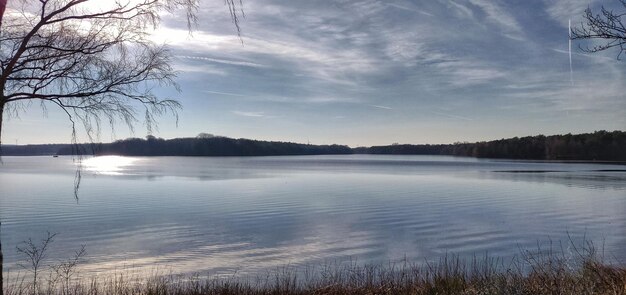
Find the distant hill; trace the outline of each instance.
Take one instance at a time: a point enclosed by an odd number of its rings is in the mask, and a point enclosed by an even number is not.
[[[284,142],[226,138],[204,134],[194,138],[179,138],[167,140],[150,136],[145,139],[132,138],[106,143],[72,145],[68,144],[19,145],[2,145],[2,155],[11,156],[92,154],[97,155],[154,156],[268,156],[291,155],[358,154],[436,155],[447,155],[486,158],[499,158],[537,160],[622,161],[626,161],[626,131],[598,131],[593,133],[571,135],[573,134],[547,136],[541,135],[473,143],[465,143],[422,145],[396,144],[392,145],[353,148],[343,145],[314,145]]]

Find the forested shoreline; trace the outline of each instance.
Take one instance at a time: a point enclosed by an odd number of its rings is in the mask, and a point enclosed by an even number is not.
[[[499,158],[533,160],[558,160],[565,161],[569,160],[592,161],[626,161],[626,131],[597,131],[593,133],[544,136],[544,135],[521,137],[471,143],[462,143],[431,145],[407,145],[397,144],[385,146],[375,146],[367,148],[357,148],[353,149],[355,153],[412,155],[416,154],[427,155],[443,155],[462,156],[482,158]]]
[[[566,161],[570,160],[587,161],[626,161],[626,131],[597,131],[593,133],[544,136],[544,135],[520,137],[472,143],[436,144],[424,144],[420,145],[404,144],[351,148],[345,145],[317,145],[286,142],[237,139],[203,134],[193,138],[185,138],[165,139],[149,136],[144,139],[138,138],[131,138],[108,143],[81,144],[7,145],[2,146],[2,155],[8,156],[67,155],[80,154],[97,155],[150,156],[266,156],[299,155],[350,154],[430,155],[445,155],[484,158],[500,158],[534,160],[549,160]]]
[[[48,155],[111,155],[134,156],[265,156],[298,155],[341,154],[353,154],[351,147],[340,145],[315,145],[285,142],[252,140],[248,139],[236,139],[218,136],[200,136],[193,138],[187,138],[163,139],[147,135],[146,139],[136,138],[130,138],[109,143],[81,144],[77,145],[67,144],[31,145],[17,146],[13,145],[3,146],[2,154],[7,156]]]

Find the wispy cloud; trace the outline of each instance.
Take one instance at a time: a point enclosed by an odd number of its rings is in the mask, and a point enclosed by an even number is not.
[[[488,83],[507,77],[507,73],[491,65],[487,62],[477,60],[465,59],[461,59],[459,60],[443,60],[434,64],[434,67],[438,69],[449,78],[445,80],[446,84],[456,87],[463,87]]]
[[[580,14],[586,6],[582,0],[545,0],[544,5],[498,0],[385,1],[373,0],[340,1],[331,6],[312,2],[286,2],[275,0],[259,0],[248,4],[244,28],[244,46],[218,13],[219,5],[202,8],[209,21],[201,25],[190,39],[183,24],[168,28],[172,46],[187,66],[205,66],[223,71],[224,75],[206,81],[218,84],[206,93],[229,96],[263,108],[268,112],[284,112],[284,108],[313,120],[314,115],[304,115],[305,110],[312,112],[342,111],[342,117],[353,118],[350,103],[366,106],[370,112],[403,108],[416,110],[433,109],[429,113],[442,118],[480,122],[479,118],[461,115],[453,110],[438,110],[441,105],[455,105],[470,109],[481,110],[511,106],[510,111],[520,112],[537,108],[543,110],[583,109],[593,104],[589,98],[596,92],[601,102],[593,108],[615,114],[614,106],[622,104],[614,98],[621,88],[614,85],[601,90],[587,89],[583,87],[598,87],[600,80],[613,85],[625,71],[613,65],[614,59],[596,55],[581,59],[582,54],[574,52],[577,73],[573,76],[579,84],[574,87],[569,83],[568,58],[558,58],[567,44],[567,30],[559,26],[572,14]],[[239,116],[268,117],[267,113],[251,111],[236,111]],[[606,72],[594,82],[583,81],[582,72],[591,77]],[[384,96],[391,106],[376,104]]]
[[[226,65],[243,66],[256,68],[260,68],[267,67],[264,65],[247,61],[243,61],[231,60],[214,58],[198,56],[188,56],[182,55],[177,58],[195,60],[205,61],[209,62],[222,64]]]
[[[387,106],[377,105],[368,105],[371,107],[375,108],[388,110],[392,110],[393,108]]]
[[[601,60],[613,63],[615,62],[615,58],[596,54],[592,54],[576,52],[571,52],[571,54],[578,56],[582,56],[587,58]],[[571,51],[561,49],[553,48],[552,50],[555,52],[564,54],[569,55]]]
[[[182,101],[190,113],[207,106],[206,101],[211,100],[210,112],[230,114],[216,119],[232,133],[254,137],[266,135],[276,138],[294,133],[292,124],[301,124],[302,132],[321,133],[320,138],[360,142],[357,134],[367,134],[367,138],[388,138],[388,129],[418,141],[426,140],[414,136],[431,132],[438,142],[447,131],[449,140],[455,140],[466,136],[489,138],[485,133],[498,131],[501,135],[524,129],[527,134],[540,131],[535,123],[546,114],[573,111],[578,112],[577,128],[608,128],[596,121],[599,116],[610,117],[612,122],[622,122],[626,108],[624,79],[626,70],[612,52],[589,55],[574,51],[574,86],[570,84],[568,59],[566,53],[568,41],[567,20],[572,17],[572,25],[579,25],[583,11],[589,4],[594,9],[613,1],[587,0],[549,0],[527,1],[483,0],[351,0],[327,2],[316,1],[256,0],[245,2],[246,19],[242,19],[243,44],[230,20],[227,8],[219,1],[203,1],[197,30],[189,35],[184,17],[175,13],[163,15],[162,27],[152,33],[152,40],[167,45],[175,57],[173,67],[181,73],[177,79],[183,90]],[[263,131],[254,118],[273,118],[274,114],[290,114],[281,118],[287,124]],[[182,117],[185,125],[206,126],[205,116],[191,116]],[[388,113],[397,110],[398,116],[387,116],[383,122],[370,123],[364,118]],[[337,116],[347,119],[324,131],[319,128]],[[443,132],[433,133],[433,126],[424,127],[434,119]],[[566,122],[554,122],[562,131],[572,127]],[[472,130],[454,120],[472,120]],[[382,131],[371,137],[372,123]],[[421,112],[428,116],[404,116]],[[247,130],[264,133],[245,134]],[[484,125],[495,120],[500,124]],[[495,108],[503,113],[488,112]],[[444,128],[449,122],[454,128]],[[487,115],[492,121],[481,119]],[[164,91],[163,96],[173,95]]]
[[[433,17],[434,15],[431,13],[415,8],[398,4],[396,3],[386,3],[387,6],[393,7],[399,9],[408,11],[417,12],[417,13]]]
[[[596,78],[582,81],[576,80],[573,86],[570,85],[566,75],[564,73],[561,83],[555,83],[550,87],[536,87],[510,93],[503,95],[517,99],[525,100],[540,106],[536,111],[548,112],[577,111],[592,114],[606,113],[606,110],[619,107],[623,102],[623,94],[626,90],[626,88],[622,83],[610,82],[600,78]],[[622,109],[615,109],[612,113],[620,113],[626,116],[626,110]]]
[[[433,111],[428,111],[429,113],[444,117],[455,119],[458,119],[468,121],[473,121],[474,119],[467,117],[456,115],[448,113]]]
[[[236,93],[222,92],[217,91],[203,90],[202,92],[206,93],[222,95],[232,96],[241,97],[249,97],[249,96],[241,94]]]
[[[191,73],[204,75],[227,76],[228,72],[224,69],[211,64],[196,64],[181,62],[174,62],[173,66],[176,71],[187,73]]]
[[[457,15],[460,15],[464,17],[473,17],[473,13],[471,9],[464,5],[459,3],[455,0],[451,0],[447,1],[443,0],[442,2],[452,8],[453,8]]]
[[[263,112],[259,112],[241,111],[232,111],[232,113],[239,116],[250,117],[269,117]]]
[[[500,29],[504,31],[505,35],[513,39],[522,40],[524,35],[522,27],[508,9],[507,10],[500,1],[496,0],[469,0],[470,3],[478,7],[480,7],[487,16],[487,19],[497,25]]]
[[[580,18],[583,14],[586,8],[593,5],[599,1],[596,0],[544,0],[547,7],[547,13],[558,23],[563,27],[566,28],[568,27],[568,20],[572,19],[574,25],[578,25]]]

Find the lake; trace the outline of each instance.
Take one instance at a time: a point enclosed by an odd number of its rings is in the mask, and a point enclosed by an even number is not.
[[[406,259],[417,262],[434,260],[451,253],[466,257],[489,255],[509,259],[523,250],[563,242],[566,253],[571,253],[569,240],[579,243],[585,238],[604,248],[605,255],[626,266],[626,165],[533,162],[432,156],[338,155],[332,156],[237,157],[99,157],[84,159],[78,200],[74,198],[73,190],[76,167],[72,157],[4,157],[0,169],[0,211],[6,268],[12,272],[18,271],[19,258],[14,246],[29,238],[40,240],[47,231],[59,234],[50,249],[48,260],[54,262],[70,257],[83,243],[88,251],[82,270],[94,274],[128,269],[139,271],[161,269],[173,273],[252,274],[288,265],[299,266],[348,261],[360,263],[385,263]]]

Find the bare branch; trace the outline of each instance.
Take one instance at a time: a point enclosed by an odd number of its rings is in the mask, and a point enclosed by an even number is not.
[[[89,138],[100,130],[100,120],[105,119],[112,127],[119,119],[132,129],[134,123],[143,119],[150,133],[157,116],[167,113],[175,114],[181,105],[172,99],[158,97],[151,92],[155,87],[167,86],[179,89],[175,81],[176,74],[171,65],[171,55],[167,48],[153,43],[148,32],[159,25],[161,12],[184,11],[190,31],[197,21],[198,0],[162,0],[110,1],[105,8],[98,10],[88,9],[85,3],[93,3],[99,0],[73,0],[39,1],[39,7],[34,7],[35,3],[24,0],[17,0],[11,4],[21,13],[5,16],[5,25],[0,32],[0,101],[3,105],[35,100],[56,105],[68,114],[73,127],[73,138],[76,133],[74,119],[81,122]],[[239,36],[241,32],[239,21],[243,17],[242,2],[237,0],[224,0]],[[143,109],[145,113],[142,119],[137,117],[137,108]]]
[[[614,48],[620,49],[617,56],[619,60],[621,55],[626,49],[626,27],[623,18],[626,14],[624,13],[617,13],[602,6],[599,14],[594,14],[590,7],[586,9],[583,16],[585,20],[580,26],[571,30],[571,38],[574,40],[601,40],[605,43],[589,46],[578,46],[584,51],[592,53],[606,50]],[[626,0],[619,0],[623,7],[626,8]]]
[[[67,115],[71,125],[71,139],[77,149],[75,154],[83,154],[77,141],[77,124],[81,124],[90,143],[99,135],[103,119],[113,129],[117,121],[126,124],[132,131],[135,123],[143,120],[149,133],[156,128],[156,117],[170,113],[178,119],[177,111],[182,107],[175,99],[159,97],[152,92],[157,87],[173,87],[180,90],[175,81],[176,73],[171,65],[171,55],[166,46],[154,44],[148,33],[159,26],[162,12],[184,12],[190,33],[196,24],[199,0],[123,0],[113,1],[91,0],[42,0],[38,1],[16,0],[9,2],[12,13],[6,15],[0,11],[0,129],[2,126],[1,114],[17,115],[34,101],[58,107]],[[240,17],[244,17],[241,0],[224,0],[237,33],[241,37]],[[75,194],[79,188],[81,174],[78,168],[75,180]],[[105,8],[95,9],[88,7],[88,3],[105,4]],[[0,5],[7,2],[0,0]]]

